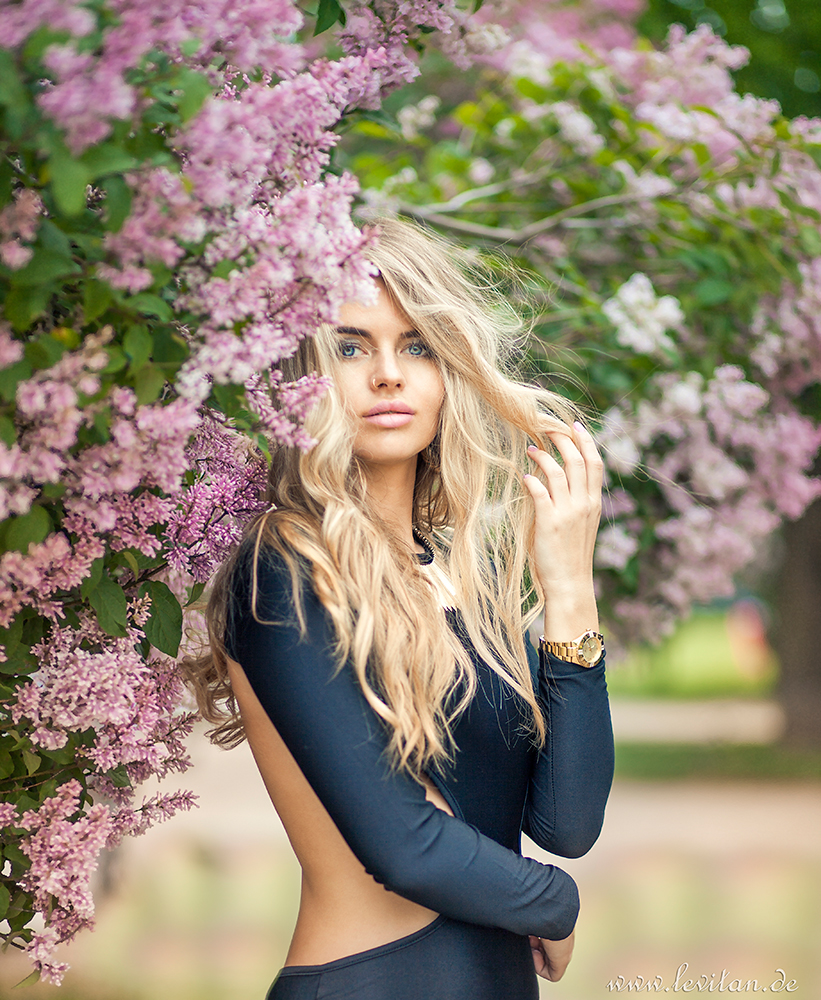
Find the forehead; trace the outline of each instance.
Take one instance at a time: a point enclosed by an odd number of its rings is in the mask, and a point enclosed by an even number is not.
[[[340,308],[337,329],[347,328],[361,330],[371,334],[388,333],[400,333],[413,331],[413,324],[403,312],[399,309],[385,290],[381,282],[377,280],[378,296],[376,302],[368,306],[357,301],[347,302]]]

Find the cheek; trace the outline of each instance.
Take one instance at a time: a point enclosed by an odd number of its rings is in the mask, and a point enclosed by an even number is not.
[[[431,390],[431,409],[435,414],[437,425],[444,402],[445,396],[445,387],[441,375],[437,372]]]

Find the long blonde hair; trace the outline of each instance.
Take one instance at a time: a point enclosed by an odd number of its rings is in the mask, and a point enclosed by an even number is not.
[[[378,221],[378,241],[367,252],[391,301],[421,336],[438,365],[446,389],[436,439],[419,455],[413,499],[413,523],[434,542],[435,558],[450,576],[467,633],[477,653],[529,705],[534,743],[543,744],[546,725],[535,696],[525,648],[525,630],[537,616],[545,597],[531,563],[534,523],[532,501],[520,478],[525,470],[538,475],[525,452],[529,443],[551,450],[546,431],[579,418],[566,400],[539,386],[521,381],[515,363],[528,334],[519,318],[474,263],[468,264],[451,244],[416,225],[398,220]],[[291,573],[293,602],[304,635],[303,586],[311,585],[330,616],[336,636],[337,670],[349,661],[368,702],[385,723],[392,764],[417,777],[453,756],[452,725],[477,691],[476,667],[448,623],[424,569],[370,504],[363,467],[353,452],[355,425],[333,386],[309,415],[304,427],[319,442],[306,454],[294,448],[277,448],[271,462],[268,495],[273,508],[250,524],[242,551],[270,546],[282,555]],[[228,678],[223,640],[234,557],[223,565],[215,578],[207,610],[210,651],[185,665],[205,718],[217,724],[210,737],[226,747],[238,744],[245,737]],[[287,381],[314,371],[333,376],[338,360],[334,327],[323,326],[280,366]],[[256,576],[254,572],[253,609],[256,617]],[[299,565],[310,567],[310,580]]]

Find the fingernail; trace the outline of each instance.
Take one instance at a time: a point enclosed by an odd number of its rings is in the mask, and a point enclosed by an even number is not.
[[[585,430],[585,429],[584,425],[578,420],[574,422],[573,427],[578,430]]]
[[[527,451],[529,452],[537,450],[536,446],[531,444],[527,447]]]

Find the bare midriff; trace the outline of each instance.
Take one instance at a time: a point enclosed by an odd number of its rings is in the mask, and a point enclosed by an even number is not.
[[[247,738],[264,782],[302,868],[301,897],[296,927],[284,965],[311,965],[322,964],[394,941],[426,926],[437,918],[437,913],[389,891],[370,876],[347,845],[255,695],[239,663],[227,661],[232,687],[243,718]],[[438,807],[452,815],[452,811],[438,790],[428,781],[426,797]]]

